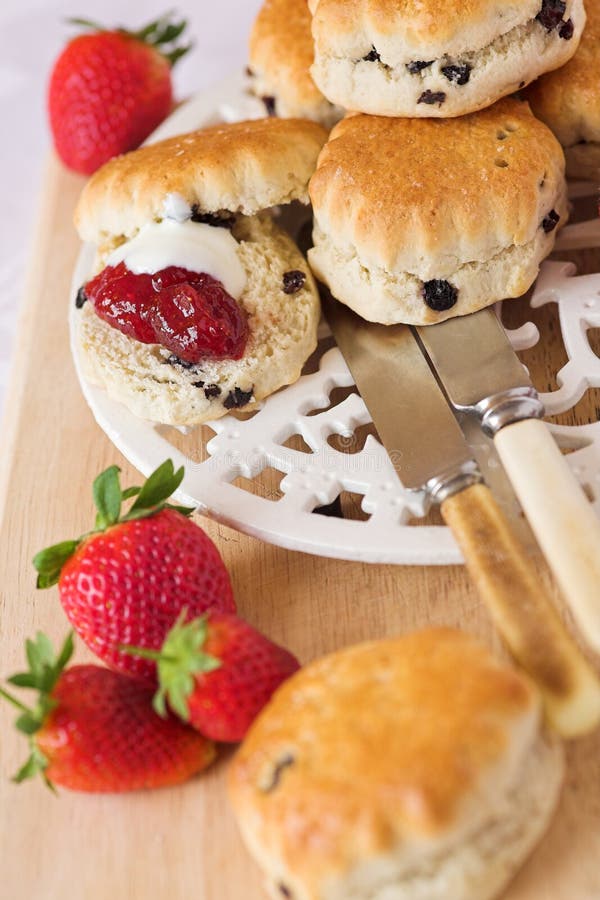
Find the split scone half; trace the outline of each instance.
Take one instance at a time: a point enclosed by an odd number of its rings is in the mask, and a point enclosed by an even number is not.
[[[111,160],[93,176],[83,192],[74,217],[81,238],[98,246],[95,271],[77,295],[76,337],[86,377],[141,418],[165,424],[192,425],[213,419],[263,398],[299,377],[303,364],[315,348],[320,306],[316,286],[303,255],[267,210],[293,201],[308,202],[307,186],[327,132],[317,123],[291,119],[267,119],[216,126],[156,143]],[[122,280],[104,285],[101,279],[123,274]],[[184,283],[171,286],[166,277]],[[198,310],[189,298],[199,298]],[[213,348],[203,356],[203,345]]]
[[[587,22],[577,52],[565,66],[540,78],[525,93],[535,115],[549,126],[564,148],[567,176],[600,181],[600,0],[586,0]]]
[[[230,796],[245,843],[266,873],[270,895],[278,900],[488,900],[498,894],[546,831],[558,799],[563,776],[562,746],[543,731],[538,692],[525,677],[499,662],[472,638],[456,630],[437,628],[398,638],[360,644],[322,658],[299,671],[280,688],[252,726],[229,771]]]
[[[316,84],[330,101],[351,110],[379,115],[433,117],[459,116],[486,107],[502,97],[524,87],[541,74],[564,65],[575,53],[585,22],[584,0],[452,0],[442,5],[434,0],[312,0],[315,61],[311,71]]]
[[[306,0],[265,0],[252,27],[249,45],[249,63],[250,87],[253,94],[263,101],[268,114],[284,117],[298,117],[315,120],[330,129],[343,115],[343,111],[326,99],[315,84],[309,71],[315,59],[311,29],[311,15]]]
[[[313,246],[308,255],[313,272],[329,287],[333,295],[368,320],[381,323],[430,324],[475,311],[502,299],[523,295],[533,283],[541,261],[552,251],[557,227],[567,220],[567,197],[562,148],[549,129],[533,116],[526,102],[506,98],[489,108],[465,117],[443,120],[348,116],[333,129],[320,157],[309,187],[314,217]]]

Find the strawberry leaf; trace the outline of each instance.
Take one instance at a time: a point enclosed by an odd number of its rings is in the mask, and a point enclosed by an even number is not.
[[[40,727],[40,723],[33,713],[24,713],[17,718],[15,725],[18,730],[28,735],[31,735],[38,731]]]
[[[122,491],[122,500],[126,500],[132,498],[130,497],[136,496],[140,493],[141,489],[140,487],[132,486]]]
[[[53,651],[52,646],[48,638],[39,631],[35,640],[27,639],[25,644],[26,648],[26,655],[30,668],[32,674],[38,678],[42,677],[46,668],[53,661]]]
[[[12,780],[16,783],[21,783],[25,780],[32,778],[40,771],[39,765],[33,753],[32,753],[24,764],[15,775]]]
[[[195,507],[188,507],[166,503],[165,508],[175,511],[187,517],[191,516],[195,510]]]
[[[171,11],[136,31],[132,31],[123,27],[107,28],[96,22],[82,17],[73,17],[65,20],[70,24],[79,26],[87,30],[92,30],[98,32],[115,32],[142,42],[153,48],[165,58],[171,66],[191,48],[192,44],[177,47],[175,43],[184,31],[188,24],[186,20],[172,21],[174,13]],[[165,49],[164,45],[169,45],[171,49]]]
[[[54,791],[54,788],[45,775],[45,770],[48,765],[48,760],[38,747],[32,743],[30,756],[12,779],[16,783],[20,783],[27,779],[34,777],[38,774],[42,774],[44,780],[47,786]]]
[[[183,480],[184,472],[183,466],[175,472],[172,460],[168,459],[153,472],[142,487],[128,514],[128,518],[133,513],[152,509],[167,500],[179,486]]]
[[[0,687],[0,697],[2,697],[12,704],[16,708],[23,712],[27,713],[32,712],[28,708],[15,697],[4,689]]]
[[[159,45],[163,43],[169,43],[177,39],[182,33],[187,25],[187,20],[183,20],[178,23],[168,23],[161,32],[159,29],[155,42],[154,40],[155,45]]]
[[[57,657],[50,641],[44,633],[38,632],[35,640],[27,639],[25,645],[27,658],[30,668],[28,672],[17,673],[8,679],[9,683],[17,686],[37,689],[41,695],[39,703],[52,691],[59,677],[72,655],[74,647],[73,640],[73,632],[69,633]]]
[[[14,674],[7,681],[19,687],[34,688],[39,690],[39,695],[35,704],[30,709],[0,686],[0,695],[18,709],[20,713],[15,722],[17,729],[28,736],[31,750],[29,758],[13,778],[18,783],[39,773],[49,788],[54,789],[44,772],[49,762],[34,741],[34,734],[41,729],[49,714],[59,703],[51,694],[64,668],[73,653],[73,632],[69,633],[58,654],[55,655],[50,640],[39,631],[35,639],[26,641],[26,653],[31,671]]]
[[[97,511],[94,529],[76,540],[68,540],[51,546],[39,552],[33,559],[33,564],[38,573],[37,588],[47,588],[57,583],[60,579],[62,568],[82,542],[116,524],[149,517],[168,507],[188,517],[193,512],[193,508],[167,503],[168,499],[181,483],[184,476],[183,466],[175,471],[172,460],[168,459],[153,472],[142,487],[134,486],[121,490],[118,466],[112,465],[98,475],[93,484],[93,496]],[[135,501],[124,515],[121,514],[123,501],[136,497]]]
[[[159,688],[154,700],[154,708],[161,715],[165,714],[165,699],[176,714],[186,722],[189,718],[188,699],[195,689],[197,675],[213,671],[222,665],[219,659],[206,653],[202,650],[208,635],[208,623],[204,615],[184,625],[187,610],[184,609],[167,635],[162,647],[157,669]]]
[[[134,36],[144,42],[149,42],[147,39],[152,37],[158,30],[161,23],[161,18],[150,23],[139,31],[133,33]]]
[[[153,698],[153,710],[162,718],[166,718],[168,713],[166,702],[166,693],[163,688],[159,688],[156,692]]]
[[[120,468],[114,464],[101,473],[93,482],[93,493],[94,501],[98,511],[96,518],[96,530],[104,530],[118,521],[121,509],[122,496],[119,478]]]
[[[37,677],[28,671],[23,673],[18,673],[8,678],[7,677],[7,682],[15,686],[21,687],[36,688],[37,686]]]
[[[187,54],[193,47],[193,43],[191,42],[187,44],[176,48],[168,53],[163,54],[173,68],[177,61]]]
[[[80,542],[79,540],[68,540],[44,549],[34,556],[33,561],[33,565],[39,574],[37,584],[38,587],[48,587],[58,582],[62,568],[65,563],[76,550]]]
[[[83,18],[77,17],[71,17],[66,20],[67,24],[75,25],[79,26],[96,31],[104,31],[106,30],[103,26],[98,23],[94,21]]]
[[[73,633],[71,630],[67,636],[56,660],[54,668],[58,679],[58,677],[72,657],[74,650],[74,640]]]

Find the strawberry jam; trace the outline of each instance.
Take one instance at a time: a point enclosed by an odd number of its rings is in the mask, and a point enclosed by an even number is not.
[[[132,274],[123,262],[115,266],[107,267],[85,285],[85,294],[92,303],[99,317],[126,335],[144,343],[160,344],[186,362],[197,363],[204,359],[240,359],[244,352],[248,336],[248,322],[244,310],[225,290],[221,282],[204,273],[196,273],[172,266],[153,274]]]

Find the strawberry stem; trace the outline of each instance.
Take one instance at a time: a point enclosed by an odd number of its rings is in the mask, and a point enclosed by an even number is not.
[[[160,661],[175,662],[177,658],[163,654],[161,651],[152,650],[147,648],[119,644],[117,647],[119,651],[129,655],[158,662]]]

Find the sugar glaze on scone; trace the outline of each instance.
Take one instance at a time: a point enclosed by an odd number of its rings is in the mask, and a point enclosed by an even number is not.
[[[329,287],[334,296],[368,320],[383,323],[433,324],[452,316],[468,314],[497,301],[524,294],[537,276],[540,262],[553,248],[557,228],[568,219],[563,151],[548,128],[535,119],[526,103],[506,98],[488,109],[460,118],[443,120],[348,116],[333,129],[309,186],[314,215],[313,247],[308,254],[313,272]]]
[[[431,117],[454,117],[478,110],[523,87],[543,73],[564,65],[575,53],[585,22],[584,0],[455,0],[441,5],[435,0],[320,0],[312,5],[314,12],[312,28],[315,45],[315,61],[311,70],[315,83],[329,100],[347,109],[379,115]]]
[[[264,870],[272,898],[300,900],[490,900],[498,894],[543,835],[556,805],[564,772],[561,744],[543,731],[539,694],[526,678],[500,661],[470,636],[449,628],[433,628],[405,636],[362,644],[342,650],[309,664],[281,687],[253,725],[229,770],[230,796],[245,843]]]
[[[565,152],[567,176],[600,181],[600,0],[585,0],[587,22],[576,54],[562,68],[543,76],[531,85],[526,93],[534,114],[550,128],[563,146]]]
[[[317,88],[310,74],[310,69],[314,60],[314,51],[311,30],[311,17],[306,0],[265,0],[252,27],[249,44],[250,89],[263,102],[269,114],[284,117],[296,117],[314,120],[330,128],[342,117],[343,111],[329,102]]]
[[[314,122],[291,120],[263,120],[211,128],[152,145],[111,161],[92,178],[81,197],[75,216],[81,234],[98,245],[96,272],[112,277],[117,265],[125,268],[124,299],[109,297],[109,311],[96,305],[103,296],[95,281],[88,282],[78,294],[74,333],[86,377],[103,387],[139,417],[164,424],[194,425],[248,406],[298,378],[304,363],[315,348],[320,306],[317,289],[304,257],[264,208],[307,198],[307,184],[327,132]],[[216,280],[230,297],[219,294],[219,310],[226,303],[244,323],[244,342],[233,352],[205,352],[201,340],[197,350],[182,342],[182,352],[173,352],[168,330],[155,331],[155,317],[162,316],[160,280],[171,272],[185,284],[193,284],[194,273]],[[127,292],[130,278],[146,279],[142,286],[153,298],[152,314],[133,312],[137,325],[129,326],[130,303],[145,303]],[[196,334],[204,335],[206,318],[200,318]],[[184,335],[191,333],[184,317]],[[125,308],[124,317],[113,312]]]

